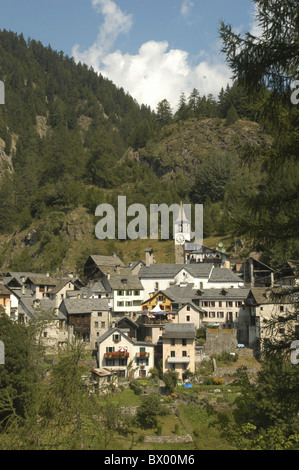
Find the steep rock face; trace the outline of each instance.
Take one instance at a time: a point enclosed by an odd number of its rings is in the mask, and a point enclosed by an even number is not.
[[[266,134],[258,123],[249,121],[244,121],[240,120],[233,124],[226,126],[224,120],[218,119],[205,119],[201,120],[196,120],[182,121],[169,126],[159,142],[147,146],[139,152],[136,158],[147,161],[158,175],[163,179],[169,179],[173,180],[178,175],[187,176],[193,180],[197,168],[212,152],[229,153],[237,154],[239,147],[246,143],[253,146],[260,145],[269,145],[271,141],[270,136]]]
[[[9,154],[5,153],[5,147],[6,145],[4,140],[0,138],[0,181],[3,177],[3,174],[8,171],[10,173],[12,173],[13,169],[12,158],[12,154]]]

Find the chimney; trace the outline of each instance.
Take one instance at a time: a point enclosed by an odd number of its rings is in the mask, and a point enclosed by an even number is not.
[[[106,276],[108,281],[109,279],[110,281],[110,273],[108,272]]]
[[[22,285],[21,290],[21,292],[24,296],[25,292],[25,285]]]
[[[46,272],[46,277],[49,278],[49,271]]]
[[[152,264],[154,263],[154,255],[153,257],[154,250],[151,248],[147,248],[145,251],[145,257],[146,267],[148,267]]]

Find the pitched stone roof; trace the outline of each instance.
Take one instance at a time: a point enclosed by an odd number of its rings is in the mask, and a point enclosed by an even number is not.
[[[124,264],[123,263],[118,256],[110,255],[112,256],[100,255],[90,255],[90,257],[94,262],[97,266],[109,267],[122,266],[123,268]]]
[[[206,263],[186,264],[159,264],[155,263],[147,267],[142,267],[139,272],[138,276],[140,279],[173,278],[183,269],[190,273],[194,277],[208,278],[211,272],[212,266]]]
[[[225,268],[215,268],[215,266],[212,270],[209,280],[209,282],[242,282],[239,277],[230,270],[231,269]]]
[[[291,303],[291,299],[290,296],[286,295],[287,296],[282,295],[278,300],[278,298],[274,296],[278,294],[283,294],[284,290],[282,287],[275,288],[271,288],[273,289],[261,287],[262,288],[256,287],[252,287],[250,291],[249,297],[253,298],[254,302],[257,304],[286,304]]]
[[[0,284],[0,295],[10,295],[13,293],[4,285]]]
[[[108,302],[106,298],[102,299],[94,298],[88,299],[90,298],[82,298],[78,299],[68,298],[63,300],[62,305],[63,303],[68,314],[77,314],[90,313],[93,311],[109,311],[109,307]]]
[[[110,278],[109,279],[107,278],[103,279],[103,285],[106,287],[110,286],[109,287],[113,290],[142,290],[144,289],[142,284],[138,276],[134,275],[131,273],[124,272],[119,274],[113,273],[110,274]]]
[[[165,327],[165,331],[163,335],[163,338],[195,338],[195,326],[193,323],[183,324],[178,323],[180,324],[166,324]]]
[[[31,318],[39,312],[39,310],[43,310],[54,311],[55,307],[55,300],[51,300],[48,298],[40,299],[38,300],[31,297],[32,298],[26,297],[22,297],[20,300],[19,305],[19,309],[30,316]],[[61,318],[60,311],[58,317],[58,319]]]
[[[126,335],[124,333],[122,329],[115,327],[117,328],[112,328],[108,330],[97,340],[98,344],[102,343],[105,339],[114,334],[117,333],[121,335],[129,342],[134,345],[137,346],[142,346],[155,347],[154,343],[150,343],[145,341],[137,341],[132,339]]]

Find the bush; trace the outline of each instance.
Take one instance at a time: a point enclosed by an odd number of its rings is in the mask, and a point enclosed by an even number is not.
[[[134,391],[133,392],[137,395],[141,395],[142,391],[139,383],[135,380],[130,383],[130,389]]]
[[[153,393],[144,397],[141,406],[138,407],[137,414],[137,419],[139,426],[143,429],[148,429],[157,427],[158,423],[157,422],[157,417],[165,414],[164,410],[160,402],[160,395]]]
[[[216,361],[218,361],[222,362],[226,364],[230,364],[237,361],[238,359],[238,354],[232,354],[226,351],[225,351],[220,354],[215,356]]]

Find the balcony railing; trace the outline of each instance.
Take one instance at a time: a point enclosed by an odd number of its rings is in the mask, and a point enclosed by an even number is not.
[[[148,358],[150,357],[150,353],[148,352],[140,352],[136,353],[135,357],[138,358]]]
[[[179,357],[171,356],[167,356],[167,359],[168,363],[189,363],[190,361],[190,356],[183,356]]]
[[[129,357],[129,353],[127,352],[106,352],[105,354],[105,358],[125,358]]]

